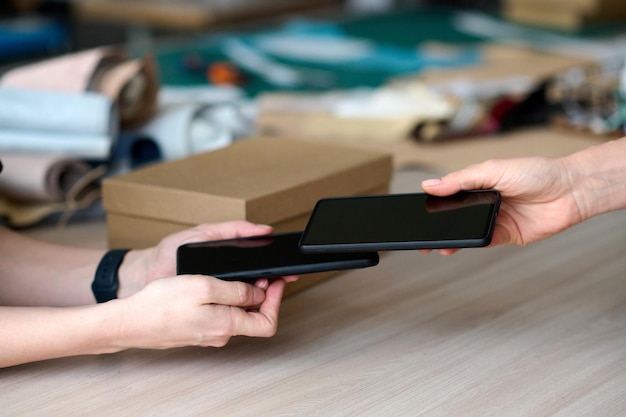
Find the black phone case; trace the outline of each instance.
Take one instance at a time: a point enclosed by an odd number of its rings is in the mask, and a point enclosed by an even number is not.
[[[490,212],[485,221],[486,227],[483,234],[479,237],[463,239],[455,238],[424,240],[392,241],[352,242],[313,244],[307,242],[308,233],[315,224],[314,219],[322,203],[328,200],[337,200],[374,199],[380,197],[388,198],[396,196],[400,197],[414,195],[426,195],[422,193],[395,194],[340,197],[322,199],[317,202],[307,225],[303,233],[299,244],[302,252],[312,254],[347,252],[376,251],[408,250],[431,249],[462,248],[482,247],[487,246],[491,243],[496,219],[500,204],[500,193],[494,190],[485,190],[484,192],[493,193],[495,200],[490,208]],[[457,195],[472,195],[481,191],[465,191]],[[362,228],[371,227],[365,221]]]
[[[177,252],[177,274],[195,274],[210,275],[223,280],[234,281],[246,281],[265,278],[364,268],[374,266],[379,263],[379,256],[377,252],[373,252],[318,254],[305,254],[300,251],[299,246],[301,232],[286,233],[206,242],[192,243],[180,246]],[[255,246],[255,242],[261,242],[268,240],[278,239],[282,244],[278,247],[273,247],[266,245]]]

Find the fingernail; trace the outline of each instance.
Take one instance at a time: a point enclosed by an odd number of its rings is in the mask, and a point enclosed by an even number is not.
[[[255,286],[258,288],[265,289],[268,287],[269,283],[267,279],[263,278],[262,279],[258,279],[255,283]]]
[[[264,290],[257,287],[255,287],[253,292],[254,296],[254,303],[258,304],[262,303],[265,299],[265,292]]]
[[[437,178],[433,179],[429,179],[422,181],[422,185],[426,187],[438,186],[439,185],[442,183],[441,179]]]

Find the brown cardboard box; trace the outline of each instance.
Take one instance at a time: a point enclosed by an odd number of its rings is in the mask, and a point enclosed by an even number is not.
[[[276,232],[303,230],[314,205],[320,198],[334,196],[387,193],[392,173],[392,157],[386,153],[284,138],[258,137],[241,140],[220,150],[195,155],[181,159],[157,164],[104,180],[102,189],[104,207],[107,214],[107,231],[110,248],[141,248],[153,245],[167,235],[199,224],[242,219],[274,226]],[[333,272],[306,276],[287,287],[288,294],[335,274]]]

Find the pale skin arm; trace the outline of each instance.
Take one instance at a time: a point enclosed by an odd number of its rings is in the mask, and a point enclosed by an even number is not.
[[[597,215],[626,208],[626,137],[597,145],[561,158],[532,157],[490,160],[449,174],[439,179],[430,179],[422,182],[423,191],[434,195],[445,196],[462,190],[489,189],[498,189],[503,198],[491,246],[508,244],[525,245],[551,236]],[[455,253],[458,249],[444,249],[439,252],[445,256]]]
[[[91,284],[97,265],[106,251],[53,244],[34,239],[0,226],[0,306],[76,306],[96,303],[91,290]],[[119,271],[120,285],[117,297],[124,298],[139,290],[152,280],[176,275],[176,248],[185,243],[266,234],[273,230],[270,226],[235,221],[213,224],[205,224],[168,236],[155,247],[142,250],[133,250],[126,255]]]
[[[6,229],[0,229],[0,303],[0,333],[3,342],[0,346],[0,367],[46,359],[77,355],[115,352],[129,348],[162,348],[191,345],[222,346],[234,335],[271,336],[276,332],[278,312],[285,282],[296,278],[290,277],[273,281],[259,280],[255,285],[222,281],[208,276],[181,276],[172,278],[175,274],[175,249],[183,243],[271,233],[271,227],[243,222],[229,222],[212,225],[203,225],[165,238],[156,248],[129,251],[121,266],[119,300],[96,305],[90,286],[98,263],[105,251],[55,245],[28,238]]]
[[[240,335],[266,337],[274,335],[277,329],[278,313],[285,281],[277,280],[257,287],[240,282],[228,282],[205,276],[183,276],[155,280],[143,290],[126,299],[114,300],[103,304],[79,307],[0,307],[0,332],[3,342],[0,348],[0,368],[36,361],[70,356],[111,353],[131,348],[160,349],[187,346],[224,346],[232,336]],[[248,310],[259,305],[258,309]]]

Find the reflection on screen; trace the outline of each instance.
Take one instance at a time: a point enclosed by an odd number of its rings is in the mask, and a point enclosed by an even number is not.
[[[493,193],[464,193],[449,197],[436,197],[423,194],[400,194],[384,196],[367,196],[356,198],[331,199],[320,201],[307,227],[306,244],[328,244],[423,241],[482,238],[488,231],[488,221],[492,215],[497,194]]]

